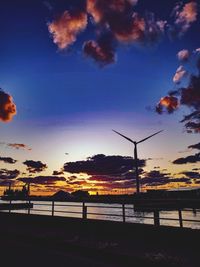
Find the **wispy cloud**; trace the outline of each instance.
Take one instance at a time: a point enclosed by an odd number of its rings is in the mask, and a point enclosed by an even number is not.
[[[17,180],[22,182],[27,183],[42,185],[54,184],[59,181],[64,181],[65,183],[66,179],[65,177],[51,176],[37,176],[33,178],[25,177],[21,177],[17,178]]]
[[[173,164],[180,164],[195,163],[200,162],[200,153],[196,153],[198,154],[188,156],[186,157],[179,158],[173,161]]]
[[[179,66],[181,67],[177,67],[179,68],[177,69],[175,74],[173,78],[173,82],[178,84],[178,82],[179,84],[181,80],[187,75],[187,71],[185,70],[183,66]]]
[[[30,147],[25,144],[21,143],[10,143],[6,144],[8,147],[13,148],[18,150],[19,149],[30,150],[28,151],[32,150]]]

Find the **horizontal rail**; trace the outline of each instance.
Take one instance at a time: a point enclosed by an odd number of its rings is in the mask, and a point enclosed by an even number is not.
[[[54,206],[59,206],[63,207],[61,206],[70,207],[82,207],[82,205],[70,205],[66,204],[68,205],[58,204],[54,204]],[[50,203],[49,206],[51,206]],[[37,204],[36,203],[36,205],[37,205]]]
[[[37,209],[32,209],[32,211],[38,211],[47,212],[51,212],[51,210],[47,210]]]
[[[101,213],[86,213],[89,215],[98,215],[107,216],[118,217],[122,217],[122,215],[120,214],[115,214]]]
[[[106,208],[119,209],[122,207],[120,205],[119,207],[113,206],[89,206],[87,205],[88,208]],[[132,207],[132,209],[133,209],[133,208]]]
[[[64,211],[54,210],[55,214],[56,212],[61,213],[69,213],[80,214],[81,216],[82,212],[70,211]]]
[[[38,212],[41,214],[54,216],[54,214],[77,214],[84,219],[87,219],[88,216],[96,216],[96,219],[105,219],[105,216],[110,218],[112,220],[118,220],[117,218],[115,219],[113,218],[116,217],[121,218],[124,223],[128,219],[144,219],[142,220],[148,219],[154,221],[153,224],[156,226],[160,226],[160,223],[164,221],[174,221],[179,223],[180,227],[183,227],[183,223],[198,223],[200,224],[200,220],[196,220],[192,218],[191,219],[183,218],[184,212],[191,212],[195,214],[200,211],[200,209],[196,208],[180,208],[172,211],[174,217],[174,212],[178,211],[177,212],[177,218],[163,217],[163,212],[170,212],[170,210],[135,211],[131,204],[127,203],[128,204],[122,203],[118,204],[118,206],[114,205],[100,203],[100,205],[95,204],[91,206],[90,202],[79,202],[79,204],[75,204],[61,203],[58,201],[52,201],[48,203],[41,203],[35,202],[31,203],[29,199],[29,201],[23,203],[23,205],[33,205],[37,208],[31,208],[31,209],[27,207],[24,211],[30,213]],[[18,202],[10,200],[9,202],[10,206]],[[10,213],[13,209],[6,210]],[[146,220],[142,223],[148,223]],[[110,213],[112,209],[114,213]],[[13,210],[16,214],[17,211]],[[90,209],[94,209],[94,213],[92,210]],[[129,211],[133,211],[133,214]],[[4,203],[9,203],[5,201]],[[40,209],[38,208],[44,206]],[[141,220],[137,222],[141,222]],[[149,215],[152,214],[152,216]],[[62,216],[58,215],[56,216]]]

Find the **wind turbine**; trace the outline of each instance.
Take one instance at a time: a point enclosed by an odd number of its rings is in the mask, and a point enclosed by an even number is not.
[[[140,193],[140,184],[139,177],[138,164],[137,147],[138,144],[143,142],[152,137],[164,131],[162,130],[157,132],[139,141],[138,142],[134,141],[128,137],[114,130],[112,130],[112,131],[121,136],[133,144],[134,144],[134,152],[135,166],[136,182],[136,192],[139,193]]]

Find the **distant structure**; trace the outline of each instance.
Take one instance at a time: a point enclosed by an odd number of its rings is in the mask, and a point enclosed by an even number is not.
[[[127,137],[124,135],[114,130],[112,130],[112,131],[121,136],[133,144],[134,144],[134,152],[135,166],[136,182],[136,191],[138,195],[140,192],[140,186],[139,175],[138,164],[137,147],[138,144],[143,142],[152,137],[164,131],[162,130],[157,132],[139,141],[138,142],[134,141],[128,137]]]
[[[71,195],[75,196],[73,197],[82,198],[88,198],[90,195],[88,191],[80,190],[78,190],[71,193]]]
[[[7,189],[3,192],[3,196],[5,197],[14,198],[25,198],[29,197],[30,193],[30,184],[28,183],[23,186],[21,190],[16,189],[12,189],[11,187],[11,183],[9,183],[8,189]]]
[[[69,193],[65,191],[61,190],[57,192],[50,197],[54,200],[57,200],[62,201],[71,199],[74,197]]]

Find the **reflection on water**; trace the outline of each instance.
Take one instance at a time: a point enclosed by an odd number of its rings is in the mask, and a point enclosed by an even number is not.
[[[93,203],[86,203],[87,209],[87,219],[95,219],[117,221],[123,221],[123,212],[121,204],[115,204]],[[72,202],[55,202],[54,211],[54,216],[60,216],[69,217],[82,218],[82,212],[83,208],[82,203]],[[153,213],[151,212],[135,212],[132,204],[126,204],[125,207],[126,222],[137,223],[154,224]],[[31,214],[46,215],[52,216],[52,202],[44,201],[33,201],[34,206],[30,212]],[[178,211],[161,211],[160,214],[160,224],[168,226],[179,226],[178,215]],[[182,216],[183,220],[193,220],[200,221],[200,211],[192,210],[182,210]],[[196,229],[200,229],[200,222],[192,222],[184,221],[182,226]],[[23,213],[28,213],[28,210],[14,210],[10,212]],[[0,203],[9,203],[9,201],[1,201],[0,199]],[[14,203],[20,202],[21,203],[27,201],[15,201]],[[168,219],[178,219],[176,220],[170,220]]]

